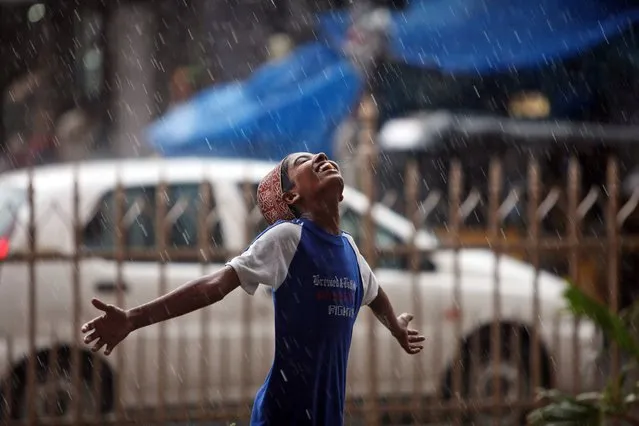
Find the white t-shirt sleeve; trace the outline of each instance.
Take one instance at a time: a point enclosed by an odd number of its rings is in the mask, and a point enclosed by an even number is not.
[[[350,235],[346,234],[347,239],[353,248],[358,258],[358,263],[363,285],[363,293],[362,305],[369,305],[377,296],[379,289],[379,285],[376,277],[369,265],[359,250],[353,239]]]
[[[226,265],[232,267],[236,272],[240,280],[241,286],[248,294],[254,294],[260,284],[270,286],[275,290],[283,283],[287,276],[290,264],[297,250],[301,236],[301,226],[290,222],[283,222],[273,226],[265,231],[241,254],[229,261]]]

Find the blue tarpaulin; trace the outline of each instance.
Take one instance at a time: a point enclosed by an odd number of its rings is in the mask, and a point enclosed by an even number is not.
[[[177,107],[151,126],[148,133],[149,142],[158,152],[166,156],[199,155],[238,157],[276,160],[291,152],[298,151],[329,151],[332,132],[357,103],[362,85],[362,80],[350,62],[328,47],[319,43],[313,43],[300,48],[293,54],[281,61],[267,64],[258,70],[246,81],[213,87],[200,93],[186,104]]]
[[[627,6],[625,1],[619,0],[414,0],[402,11],[393,12],[389,38],[391,56],[398,60],[415,66],[453,72],[482,74],[545,64],[550,60],[574,56],[621,33],[639,18],[639,8]],[[344,41],[351,20],[347,11],[327,12],[320,16],[320,26],[323,36],[336,46]]]
[[[216,86],[202,92],[187,103],[172,110],[150,127],[147,138],[153,148],[165,156],[198,155],[277,159],[292,151],[324,151],[331,154],[333,132],[336,127],[354,108],[364,83],[362,77],[351,63],[341,55],[341,46],[351,22],[347,11],[322,14],[319,18],[319,27],[325,42],[310,43],[299,48],[281,61],[264,65],[246,81]],[[639,10],[619,5],[619,1],[587,0],[418,0],[410,2],[406,10],[393,12],[389,38],[391,57],[414,66],[439,69],[455,73],[485,74],[507,70],[529,68],[547,64],[552,60],[574,56],[621,33],[639,17]]]

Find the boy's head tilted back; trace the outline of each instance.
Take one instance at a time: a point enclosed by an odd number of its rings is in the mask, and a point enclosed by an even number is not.
[[[337,164],[329,159],[324,153],[313,154],[302,152],[288,155],[270,172],[263,178],[258,187],[258,205],[263,216],[269,225],[279,220],[289,220],[306,214],[312,217],[329,214],[337,214],[337,207],[343,196],[344,182]]]

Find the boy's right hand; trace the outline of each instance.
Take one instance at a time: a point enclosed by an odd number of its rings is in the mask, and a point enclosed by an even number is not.
[[[93,306],[105,313],[101,316],[96,318],[83,325],[81,330],[84,334],[91,332],[84,337],[84,343],[89,344],[97,340],[91,349],[94,352],[98,352],[102,347],[106,346],[104,354],[108,356],[112,351],[128,334],[134,330],[133,324],[125,311],[115,306],[106,304],[98,299],[92,299]]]
[[[399,332],[395,333],[395,337],[406,353],[413,355],[422,351],[424,347],[423,344],[426,338],[417,331],[417,330],[409,328],[409,323],[413,320],[413,315],[408,313],[403,313],[397,317],[397,321],[399,328]]]

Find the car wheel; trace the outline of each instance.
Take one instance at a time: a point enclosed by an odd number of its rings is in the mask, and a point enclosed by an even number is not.
[[[528,363],[528,357],[522,357],[522,362],[517,362],[506,357],[502,357],[499,366],[495,366],[490,356],[481,362],[473,372],[468,374],[466,395],[471,400],[479,400],[490,401],[497,393],[494,380],[495,376],[499,382],[501,401],[507,406],[515,403],[521,399],[527,400],[530,396],[530,380],[529,367],[523,363]],[[516,408],[510,409],[506,408],[501,410],[495,422],[495,413],[488,411],[479,411],[468,415],[470,423],[479,426],[489,425],[514,426],[525,424],[525,413],[520,409]]]
[[[38,354],[36,362],[36,383],[34,395],[34,404],[37,417],[55,418],[61,420],[72,418],[72,402],[75,397],[72,380],[71,357],[71,352],[69,348],[60,348],[57,354],[57,368],[53,368],[52,351],[43,351]],[[113,405],[113,385],[112,376],[108,366],[103,363],[101,372],[102,386],[101,392],[97,392],[93,384],[93,369],[91,355],[81,352],[82,365],[80,373],[81,379],[79,400],[80,414],[84,417],[95,417],[102,413],[110,411]],[[26,393],[27,383],[26,374],[27,362],[25,361],[14,369],[13,378],[13,400],[11,417],[15,419],[27,418],[27,397]]]
[[[462,348],[462,388],[461,393],[464,401],[471,404],[475,401],[490,402],[495,396],[497,391],[494,380],[495,376],[499,382],[501,400],[503,404],[498,416],[491,410],[471,411],[466,415],[465,420],[468,424],[479,426],[499,425],[504,426],[519,426],[526,423],[526,411],[522,408],[508,408],[510,404],[514,405],[520,401],[531,401],[534,397],[530,384],[532,377],[530,366],[531,347],[529,333],[522,327],[506,325],[501,327],[501,354],[499,365],[496,365],[491,352],[490,326],[484,328],[466,340]],[[540,386],[546,386],[550,383],[549,360],[544,348],[540,346],[541,366]],[[453,390],[453,371],[451,366],[447,372],[444,387],[444,397],[452,400]],[[475,354],[473,359],[473,339],[479,339],[479,354]],[[520,346],[518,352],[514,342],[518,341]],[[513,341],[512,336],[518,336]]]

